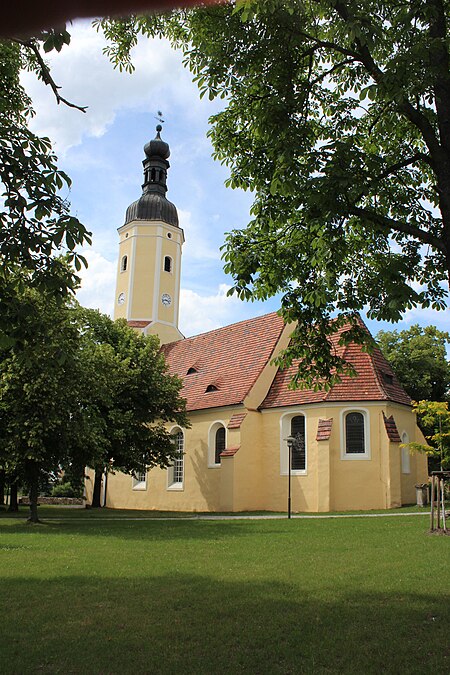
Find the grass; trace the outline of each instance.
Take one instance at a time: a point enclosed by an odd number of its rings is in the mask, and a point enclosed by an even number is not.
[[[427,535],[428,518],[373,518],[322,520],[214,521],[194,520],[155,521],[96,520],[89,511],[70,511],[78,516],[32,526],[13,518],[0,518],[0,602],[3,609],[0,636],[0,670],[2,674],[17,673],[181,673],[185,674],[404,673],[449,673],[450,667],[448,640],[450,621],[449,584],[450,538]]]

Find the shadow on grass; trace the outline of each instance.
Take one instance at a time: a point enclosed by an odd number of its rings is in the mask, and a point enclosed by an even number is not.
[[[384,593],[335,593],[331,596],[295,592],[295,586],[274,581],[220,581],[202,576],[184,574],[180,573],[156,577],[130,578],[69,576],[54,580],[2,580],[1,593],[6,609],[1,634],[2,673],[203,673],[401,673],[448,672],[450,663],[448,644],[449,611],[440,595]]]

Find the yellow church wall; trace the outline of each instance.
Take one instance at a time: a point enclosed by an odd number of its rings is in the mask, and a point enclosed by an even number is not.
[[[153,293],[155,282],[156,248],[152,236],[139,237],[139,246],[135,245],[134,258],[131,262],[134,273],[133,293],[130,299],[129,317],[135,319],[152,319]]]
[[[230,481],[232,470],[232,484],[228,483],[228,488],[233,497],[233,501],[229,508],[222,510],[241,511],[262,510],[267,509],[264,500],[265,495],[262,489],[264,472],[262,447],[263,441],[262,414],[257,411],[247,411],[247,414],[241,425],[239,436],[235,439],[240,441],[240,447],[237,453],[231,458],[223,458],[222,463],[227,470],[226,480]]]
[[[114,301],[114,317],[127,319],[127,302],[120,305],[118,304],[117,300],[120,294],[123,292],[128,300],[130,288],[130,264],[132,256],[132,240],[129,235],[127,238],[124,233],[121,237],[119,256],[117,267],[117,272],[116,291]],[[121,266],[122,260],[125,255],[127,256],[127,268],[125,271],[121,271]]]
[[[192,428],[184,430],[184,479],[182,489],[171,489],[168,485],[168,470],[157,467],[147,471],[146,489],[132,489],[133,477],[119,472],[110,475],[108,479],[107,500],[106,505],[111,508],[164,510],[171,511],[210,511],[233,510],[233,492],[236,472],[231,471],[231,477],[228,481],[229,468],[233,469],[233,458],[222,459],[222,466],[211,467],[208,454],[209,445],[208,441],[210,428],[214,423],[219,422],[226,427],[235,408],[203,412],[196,412],[191,415]],[[227,430],[227,447],[240,444],[240,430]],[[231,460],[230,465],[225,463]]]
[[[275,409],[262,413],[262,454],[263,458],[262,467],[263,477],[261,482],[262,488],[262,501],[266,510],[284,511],[287,507],[288,487],[288,474],[281,474],[280,459],[280,446],[281,436],[286,437],[282,431],[280,424],[280,420],[283,415],[293,414],[294,409]],[[318,511],[318,493],[317,484],[318,462],[317,449],[313,440],[316,434],[319,414],[316,410],[303,406],[298,409],[298,414],[306,413],[307,458],[305,475],[291,475],[291,502],[293,511]]]

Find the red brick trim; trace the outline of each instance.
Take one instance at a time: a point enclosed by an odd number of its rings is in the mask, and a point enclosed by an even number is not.
[[[326,441],[330,439],[331,432],[332,428],[333,418],[327,419],[319,419],[318,424],[316,439],[318,441]]]
[[[401,439],[393,416],[392,414],[388,419],[383,411],[383,418],[387,434],[390,441],[396,443],[401,443]]]
[[[234,446],[226,449],[221,453],[220,457],[231,457],[235,455],[240,448],[240,445],[236,446]]]
[[[235,429],[240,428],[241,425],[246,416],[247,413],[243,412],[245,413],[239,413],[233,414],[227,426],[228,429]]]

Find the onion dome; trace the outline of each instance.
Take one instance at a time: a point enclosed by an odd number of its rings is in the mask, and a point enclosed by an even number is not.
[[[175,205],[166,199],[167,185],[167,171],[170,165],[167,160],[170,155],[169,145],[161,139],[160,133],[162,129],[160,124],[156,128],[157,133],[155,138],[150,141],[145,145],[144,150],[146,156],[143,161],[144,175],[143,192],[141,197],[130,205],[126,211],[125,224],[135,220],[159,220],[174,226],[178,227],[178,215]]]

